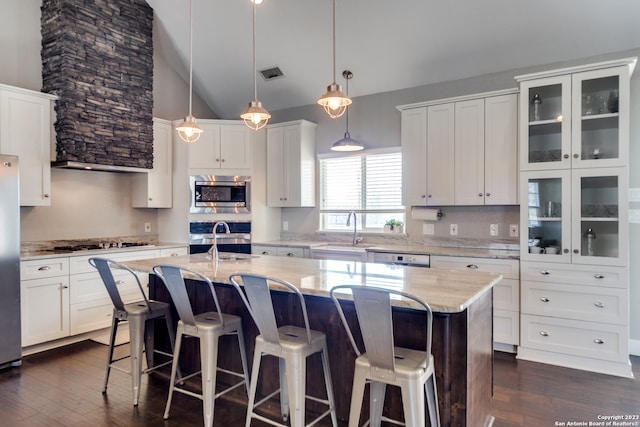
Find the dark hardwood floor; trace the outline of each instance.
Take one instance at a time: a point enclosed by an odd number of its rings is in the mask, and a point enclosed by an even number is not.
[[[178,394],[174,398],[170,420],[164,421],[162,417],[167,394],[167,382],[162,378],[144,375],[140,404],[137,408],[132,406],[129,377],[113,371],[107,395],[101,393],[107,347],[89,340],[73,345],[25,357],[21,368],[11,368],[0,371],[0,426],[22,427],[87,426],[202,426],[202,409],[200,400]],[[640,416],[640,357],[632,357],[636,379],[633,380],[516,360],[512,354],[496,353],[495,361],[493,414],[496,418],[494,427],[539,427],[567,425],[578,422],[597,422],[598,416],[621,415]],[[245,410],[243,405],[220,399],[215,404],[215,425],[227,427],[243,426]],[[251,426],[258,427],[264,425],[255,421]],[[637,423],[628,425],[640,426],[640,419]]]

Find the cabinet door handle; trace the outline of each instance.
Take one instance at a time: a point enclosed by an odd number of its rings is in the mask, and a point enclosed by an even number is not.
[[[179,256],[179,254],[174,252],[175,253],[171,253],[170,256],[171,257]]]
[[[594,273],[594,278],[599,279],[604,279],[605,277],[605,275],[601,274],[597,274],[599,273],[595,274]]]
[[[62,289],[67,289],[70,287],[66,285],[62,285],[61,288]]]
[[[466,267],[470,269],[477,269],[479,268],[478,265],[474,264],[468,264]]]
[[[549,336],[549,333],[546,331],[540,331],[539,333],[540,335],[545,337]]]
[[[118,280],[114,283],[117,285],[121,285],[124,284],[124,281],[120,280]]]
[[[595,301],[597,302],[594,302],[594,306],[598,308],[604,308],[605,306],[605,304],[599,301]]]
[[[563,157],[563,158],[568,159],[569,157],[569,155],[568,154],[564,154]]]
[[[38,271],[47,271],[51,270],[51,267],[47,265],[43,266],[42,266],[38,268]]]
[[[594,338],[594,343],[599,344],[603,344],[606,342],[603,339],[597,338],[595,340]]]
[[[269,253],[266,251],[264,251],[260,254],[264,255],[268,255]]]
[[[550,299],[546,297],[542,297],[539,299],[543,302],[545,302],[545,303],[550,301]]]
[[[294,255],[293,253],[289,252],[285,255],[288,257],[293,257]]]
[[[541,270],[540,273],[542,275],[550,275],[550,272],[547,270]]]

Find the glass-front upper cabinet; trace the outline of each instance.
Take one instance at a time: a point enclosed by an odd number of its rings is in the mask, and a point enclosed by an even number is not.
[[[554,170],[553,171],[523,172],[520,179],[521,214],[520,223],[523,228],[521,236],[521,259],[534,261],[565,262],[571,262],[571,207],[570,170]],[[528,229],[524,229],[525,223]]]
[[[630,74],[635,66],[635,58],[526,75],[516,77],[521,86],[520,109],[520,170],[534,170],[623,166],[628,162],[623,153],[628,153],[629,135]]]
[[[616,67],[612,68],[577,73],[572,76],[572,109],[574,113],[572,123],[572,167],[597,167],[624,166],[629,159],[622,158],[621,153],[628,153],[628,147],[629,135],[627,130],[629,126],[629,67]]]
[[[626,265],[628,250],[628,211],[626,207],[628,203],[628,168],[616,168],[578,169],[572,170],[572,203],[574,207],[572,226],[572,262],[583,264],[614,265]]]
[[[571,75],[525,81],[521,83],[520,112],[520,139],[521,143],[520,158],[520,170],[561,169],[571,167],[570,153],[571,149]]]

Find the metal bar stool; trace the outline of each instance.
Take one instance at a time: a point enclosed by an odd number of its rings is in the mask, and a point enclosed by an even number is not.
[[[154,366],[153,353],[161,354],[172,358],[172,354],[153,349],[153,324],[155,319],[165,318],[172,351],[174,347],[175,337],[174,327],[169,304],[148,299],[136,273],[126,266],[115,261],[104,258],[94,257],[87,261],[97,269],[114,306],[112,325],[110,333],[106,374],[102,393],[106,393],[110,372],[112,368],[131,375],[133,395],[133,405],[137,406],[139,401],[141,377],[142,373],[148,373],[163,366],[170,364],[171,360]],[[112,267],[129,272],[134,277],[142,297],[142,301],[124,304],[118,289],[118,285],[122,281],[116,281],[112,271]],[[118,326],[121,321],[128,321],[130,337],[130,354],[116,359],[113,358],[114,348]],[[130,370],[128,371],[114,364],[119,361],[130,357]],[[143,370],[142,365],[143,352],[147,360],[147,369]]]
[[[209,427],[213,425],[215,399],[244,384],[248,394],[249,390],[249,382],[242,324],[239,316],[222,313],[214,286],[209,278],[193,270],[169,265],[155,265],[152,270],[164,283],[169,292],[180,318],[178,322],[177,331],[176,347],[174,353],[169,394],[163,419],[168,419],[172,398],[175,391],[203,400],[204,427]],[[209,288],[217,311],[194,315],[191,306],[187,292],[184,279],[185,274],[194,279],[204,282]],[[183,336],[199,337],[200,343],[201,370],[180,378],[176,379]],[[243,372],[241,373],[223,369],[217,366],[219,338],[224,335],[236,335],[238,340]],[[218,371],[241,378],[238,382],[216,393],[216,379]],[[176,385],[199,374],[202,378],[202,395]]]
[[[285,422],[290,418],[290,426],[295,427],[312,426],[330,413],[333,427],[337,427],[337,422],[325,333],[310,329],[306,307],[303,296],[297,288],[288,282],[257,275],[241,274],[230,275],[229,281],[234,285],[255,322],[261,334],[256,337],[252,371],[252,378],[245,427],[249,427],[253,418],[260,420],[272,425],[281,426],[285,425],[265,417],[255,412],[256,408],[280,392],[281,413]],[[305,324],[304,328],[289,325],[277,327],[269,286],[270,281],[296,294],[299,298]],[[271,355],[279,358],[280,388],[255,403],[259,371],[263,355]],[[319,352],[321,354],[327,399],[323,399],[306,395],[306,357]],[[305,424],[305,402],[306,398],[327,405],[328,409],[309,424]],[[240,284],[244,289],[245,293],[241,290]]]
[[[369,425],[379,427],[382,421],[414,427],[425,427],[425,397],[426,396],[431,427],[440,427],[440,421],[434,371],[434,361],[431,353],[433,313],[427,303],[407,293],[374,287],[353,285],[343,285],[332,288],[330,295],[336,306],[348,336],[357,356],[355,368],[349,422],[349,427],[358,427],[366,382],[370,383],[370,416]],[[412,300],[422,306],[426,312],[426,351],[413,350],[394,346],[392,317],[391,296],[397,296]],[[362,354],[357,345],[335,293],[342,294],[346,291],[351,291],[366,352]],[[387,384],[400,387],[404,412],[404,423],[382,416],[386,388]]]

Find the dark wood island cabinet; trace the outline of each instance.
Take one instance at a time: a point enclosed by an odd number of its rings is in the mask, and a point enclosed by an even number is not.
[[[228,275],[239,272],[265,275],[286,280],[298,286],[305,296],[311,328],[326,333],[338,418],[347,425],[355,356],[334,305],[328,295],[330,288],[339,284],[355,284],[396,287],[422,298],[434,310],[433,343],[440,414],[443,427],[482,427],[494,424],[490,412],[493,370],[492,331],[492,286],[502,278],[495,274],[393,266],[325,260],[293,259],[284,257],[254,256],[239,260],[222,260],[216,264],[201,254],[197,255],[127,262],[128,266],[148,273],[155,264],[165,263],[190,268],[204,274],[217,284],[218,296],[225,312],[242,316],[248,357],[252,357],[257,330],[236,292],[228,283]],[[420,349],[424,348],[423,328],[425,313],[403,301],[394,304],[394,335],[399,346]],[[272,294],[279,322],[302,325],[295,295],[274,288]],[[207,287],[201,286],[202,282],[187,279],[187,286],[196,313],[211,310],[214,306]],[[309,394],[324,396],[320,359],[312,356],[308,362],[307,390]],[[277,389],[278,373],[276,361],[266,358],[267,368],[261,371],[259,393]],[[198,343],[193,339],[183,345],[183,372],[197,371],[199,364]],[[388,387],[385,403],[385,414],[396,419],[402,419],[402,400],[398,390]],[[222,340],[218,365],[238,370],[240,366],[235,349],[224,351],[225,347],[238,345],[234,340]],[[169,295],[160,279],[150,275],[150,297],[170,302]],[[350,300],[342,302],[348,321],[355,323],[355,311]],[[156,346],[167,346],[166,340],[159,327],[156,337]],[[241,391],[229,397],[246,402],[246,394]],[[365,402],[361,419],[366,420],[368,408]],[[316,407],[308,400],[307,409],[313,412]]]

